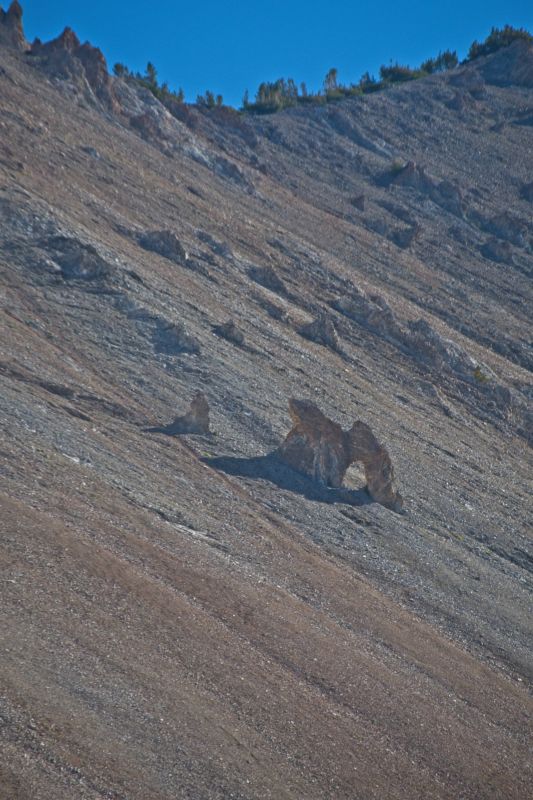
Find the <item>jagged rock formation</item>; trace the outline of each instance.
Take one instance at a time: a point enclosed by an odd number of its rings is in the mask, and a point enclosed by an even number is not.
[[[188,411],[183,415],[177,416],[174,421],[165,426],[157,426],[144,429],[147,432],[156,433],[160,433],[172,436],[190,434],[207,434],[210,432],[209,405],[207,398],[202,392],[197,392],[192,400]]]
[[[99,101],[110,110],[118,111],[119,107],[114,92],[113,80],[108,72],[106,60],[100,49],[88,43],[81,44],[77,36],[73,30],[67,27],[57,38],[45,43],[37,39],[32,43],[29,55],[33,57],[35,63],[51,77],[63,81],[68,81],[90,102]]]
[[[13,0],[6,12],[0,6],[0,45],[4,44],[18,50],[23,51],[27,49],[28,45],[25,38],[23,30],[22,21],[23,12],[21,6],[17,0]]]
[[[234,321],[230,319],[226,322],[213,327],[213,332],[217,335],[237,345],[242,345],[244,342],[244,335],[240,329],[237,326]]]
[[[364,466],[368,492],[375,501],[395,511],[401,511],[404,501],[394,485],[394,472],[390,458],[386,450],[378,441],[369,427],[364,423],[357,420],[349,431],[343,431],[339,424],[327,418],[312,402],[304,400],[289,399],[289,410],[293,423],[293,427],[277,452],[280,459],[297,471],[304,474],[323,485],[336,488],[341,487],[347,469],[353,462],[361,462]]]

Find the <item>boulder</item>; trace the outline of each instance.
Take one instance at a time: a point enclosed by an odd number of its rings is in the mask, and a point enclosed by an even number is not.
[[[492,57],[480,60],[479,71],[488,83],[500,86],[516,85],[533,89],[533,44],[523,39],[518,39],[507,47],[503,48]]]
[[[401,511],[404,501],[394,485],[394,472],[390,458],[386,450],[379,442],[365,423],[358,421],[347,431],[343,431],[339,424],[327,418],[312,402],[305,400],[289,399],[289,408],[293,426],[276,455],[293,469],[304,474],[321,485],[336,488],[341,487],[347,469],[353,462],[362,462],[365,472],[368,492],[375,501],[395,511]]]

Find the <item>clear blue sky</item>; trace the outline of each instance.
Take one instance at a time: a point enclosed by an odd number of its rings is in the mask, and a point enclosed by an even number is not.
[[[88,40],[102,49],[110,67],[118,60],[133,69],[143,71],[148,60],[155,64],[161,81],[166,80],[173,89],[182,86],[190,102],[207,89],[223,94],[225,102],[239,106],[245,87],[253,98],[259,82],[283,76],[306,82],[309,89],[318,89],[328,68],[338,67],[341,82],[356,82],[366,69],[377,75],[380,64],[396,61],[414,66],[443,49],[456,49],[461,59],[474,39],[484,39],[493,25],[500,27],[506,23],[533,30],[533,0],[455,0],[395,2],[391,0],[351,0],[273,0],[266,2],[255,0],[199,0],[195,3],[166,0],[157,3],[117,0],[77,2],[70,0],[22,0],[27,39],[56,37],[67,24],[74,29],[82,41]]]

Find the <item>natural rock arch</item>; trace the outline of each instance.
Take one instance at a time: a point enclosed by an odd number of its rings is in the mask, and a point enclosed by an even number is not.
[[[347,469],[353,462],[361,462],[364,466],[368,492],[375,501],[395,511],[400,511],[403,506],[403,499],[394,484],[394,471],[389,454],[376,438],[367,424],[357,420],[348,431],[343,431],[339,424],[329,419],[311,401],[290,399],[289,406],[293,427],[278,450],[278,457],[294,469],[305,474],[322,485],[337,488],[341,487]]]

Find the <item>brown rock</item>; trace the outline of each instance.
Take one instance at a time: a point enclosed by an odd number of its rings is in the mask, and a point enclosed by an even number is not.
[[[197,392],[192,401],[189,409],[186,414],[176,417],[174,421],[165,426],[158,426],[145,429],[147,432],[160,433],[172,436],[176,435],[193,434],[207,434],[210,432],[209,423],[209,404],[205,395],[201,392]]]
[[[327,418],[311,401],[290,399],[289,406],[293,427],[278,450],[278,457],[295,470],[304,474],[321,484],[338,489],[349,466],[357,460],[363,464],[367,481],[367,489],[373,499],[390,509],[400,511],[403,505],[401,496],[394,486],[394,475],[391,460],[386,450],[377,440],[370,429],[364,422],[356,421],[349,431],[343,431],[339,424]]]

